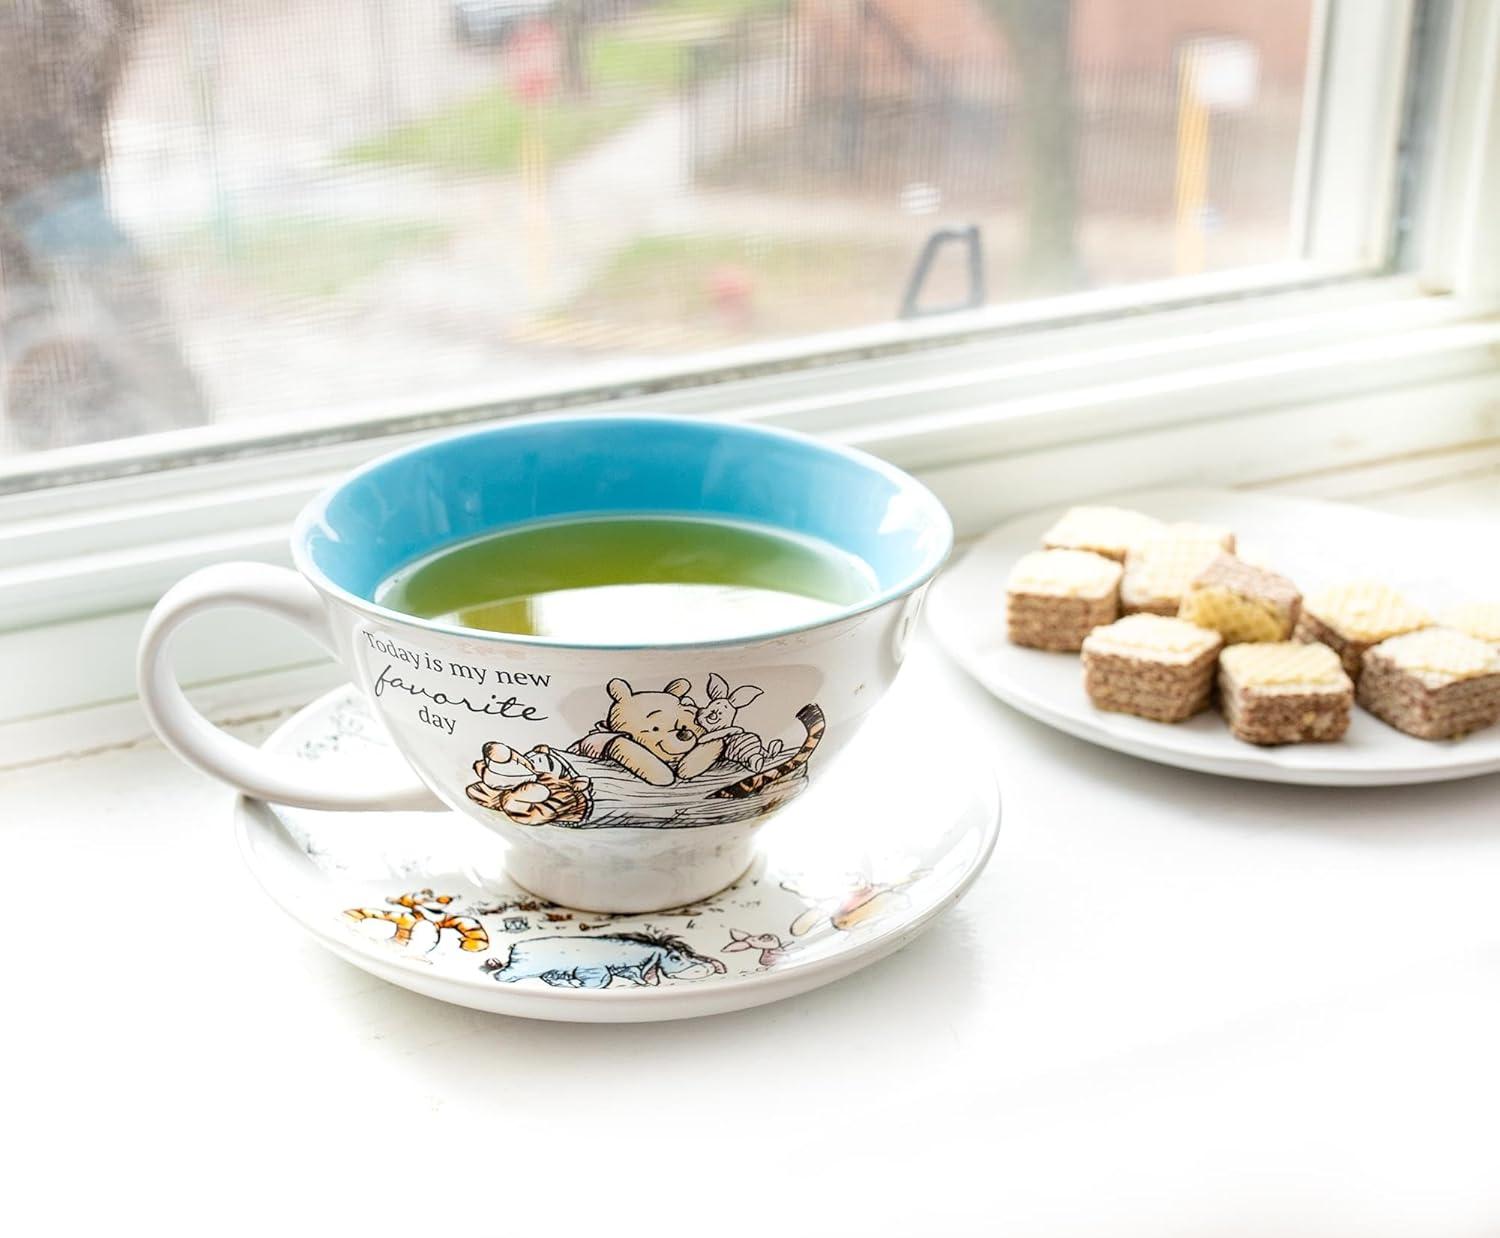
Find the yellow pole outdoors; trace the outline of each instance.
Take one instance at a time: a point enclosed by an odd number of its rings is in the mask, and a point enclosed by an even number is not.
[[[538,104],[529,103],[523,106],[520,153],[524,208],[528,290],[533,312],[539,309],[550,293],[551,273],[550,221],[547,206],[547,163],[545,142],[541,130]]]
[[[1206,206],[1209,145],[1209,112],[1199,99],[1197,76],[1198,47],[1190,43],[1179,52],[1179,81],[1177,127],[1175,206],[1176,214],[1175,245],[1175,271],[1179,276],[1200,273],[1205,265],[1204,215]]]

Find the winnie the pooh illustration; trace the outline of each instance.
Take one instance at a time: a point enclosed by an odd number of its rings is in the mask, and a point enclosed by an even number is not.
[[[569,748],[570,752],[594,758],[612,760],[652,786],[666,786],[701,774],[722,757],[723,739],[702,740],[705,733],[693,705],[683,699],[691,687],[687,679],[674,679],[660,691],[635,692],[627,681],[615,677],[606,686],[612,702],[605,721]]]

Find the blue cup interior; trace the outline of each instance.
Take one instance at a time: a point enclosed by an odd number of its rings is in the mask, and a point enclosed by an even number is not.
[[[446,546],[519,523],[576,516],[640,513],[718,516],[816,537],[863,560],[876,578],[876,595],[847,610],[866,609],[916,588],[939,568],[952,544],[951,521],[939,500],[918,481],[871,456],[795,434],[760,427],[653,416],[611,415],[518,420],[446,437],[371,462],[313,502],[300,518],[292,542],[298,566],[314,580],[371,610],[378,586],[399,568]],[[402,615],[401,620],[440,628],[444,625]]]

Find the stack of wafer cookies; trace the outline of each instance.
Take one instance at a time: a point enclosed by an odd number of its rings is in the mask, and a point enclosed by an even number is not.
[[[1007,581],[1007,628],[1011,642],[1040,649],[1081,653],[1085,691],[1097,709],[1180,723],[1207,708],[1215,694],[1232,735],[1244,742],[1265,745],[1337,741],[1347,733],[1354,703],[1401,731],[1423,739],[1454,738],[1500,721],[1500,602],[1477,602],[1451,609],[1439,628],[1426,610],[1383,583],[1351,583],[1325,589],[1305,599],[1293,582],[1268,567],[1236,556],[1235,532],[1209,524],[1161,521],[1126,508],[1090,506],[1070,508],[1043,534],[1044,549],[1023,556]]]

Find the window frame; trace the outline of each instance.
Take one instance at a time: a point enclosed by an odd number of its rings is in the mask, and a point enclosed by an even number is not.
[[[892,324],[808,342],[743,349],[713,365],[648,370],[605,384],[474,397],[442,409],[392,408],[361,420],[315,410],[301,426],[246,423],[207,439],[184,430],[149,454],[118,443],[66,450],[0,470],[0,655],[44,647],[0,698],[0,722],[130,695],[129,655],[145,609],[172,581],[201,565],[236,558],[286,562],[286,526],[307,498],[350,467],[451,425],[535,411],[651,410],[788,425],[866,448],[924,477],[950,506],[962,534],[1046,501],[1116,490],[1121,475],[1138,485],[1190,479],[1242,484],[1495,437],[1493,409],[1500,400],[1500,245],[1483,224],[1500,213],[1500,0],[1429,0],[1445,9],[1444,90],[1431,125],[1431,175],[1415,210],[1418,250],[1412,275],[1341,265],[1332,250],[1280,269],[1107,290],[914,324]],[[312,654],[258,626],[184,652],[184,678],[192,683],[307,662]],[[1354,60],[1334,44],[1386,48],[1386,100],[1379,129],[1399,157],[1387,121],[1399,113],[1408,47],[1334,21],[1317,88],[1325,98]],[[1410,26],[1415,0],[1377,0],[1384,35]],[[1402,207],[1393,173],[1378,209],[1389,219]],[[1341,175],[1339,193],[1364,183]],[[1309,214],[1309,237],[1327,229]]]
[[[1389,269],[1395,221],[1401,208],[1401,179],[1397,174],[1412,120],[1410,69],[1437,14],[1445,12],[1450,0],[1318,0],[1313,18],[1303,131],[1294,191],[1294,229],[1309,260],[1336,269]]]
[[[383,436],[618,400],[812,371],[841,372],[838,367],[985,340],[1001,341],[1019,331],[1050,333],[1117,315],[1174,310],[1388,274],[1401,185],[1395,172],[1409,115],[1404,105],[1411,52],[1424,28],[1416,15],[1467,3],[1494,8],[1499,0],[1313,0],[1301,130],[1290,210],[1292,235],[1302,257],[1275,265],[1125,286],[740,347],[676,362],[600,365],[583,384],[554,380],[478,390],[444,392],[440,407],[425,398],[333,408],[305,408],[228,423],[0,459],[0,495],[204,464],[255,452],[285,452],[347,439]]]

